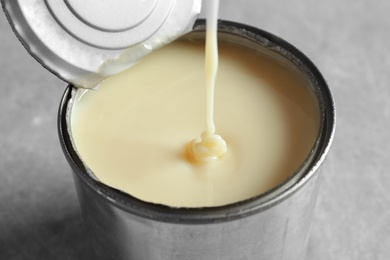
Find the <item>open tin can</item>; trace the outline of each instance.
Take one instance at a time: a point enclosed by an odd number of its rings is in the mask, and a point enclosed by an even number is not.
[[[224,206],[203,208],[176,208],[144,202],[120,191],[109,187],[91,177],[72,145],[69,123],[73,85],[69,85],[65,92],[59,109],[58,126],[60,141],[65,155],[73,171],[73,176],[81,207],[83,217],[98,259],[137,260],[219,260],[255,259],[274,260],[304,260],[309,235],[311,219],[314,211],[319,184],[319,169],[330,147],[335,129],[335,108],[331,92],[321,74],[312,62],[297,49],[285,41],[269,33],[246,25],[220,20],[218,32],[219,41],[225,41],[258,51],[293,64],[309,81],[313,92],[317,98],[320,109],[320,131],[315,146],[302,166],[288,179],[270,191],[248,200]],[[201,39],[205,37],[205,22],[198,20],[192,31],[183,37],[191,39]]]

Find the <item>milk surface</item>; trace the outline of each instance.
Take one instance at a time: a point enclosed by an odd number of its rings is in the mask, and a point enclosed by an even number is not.
[[[283,181],[300,166],[313,148],[319,130],[319,114],[317,102],[306,81],[286,66],[259,53],[231,44],[219,44],[219,64],[214,104],[214,120],[217,131],[226,141],[228,148],[223,157],[213,163],[199,164],[191,162],[186,149],[187,143],[206,129],[206,103],[204,63],[204,42],[176,41],[154,52],[130,69],[105,80],[96,91],[79,89],[71,113],[71,131],[75,147],[83,161],[101,182],[145,201],[177,207],[205,207],[225,205],[247,199],[267,191]]]

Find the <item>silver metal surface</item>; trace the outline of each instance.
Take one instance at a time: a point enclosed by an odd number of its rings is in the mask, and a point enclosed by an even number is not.
[[[201,9],[201,0],[188,0],[184,1],[172,0],[127,1],[123,0],[110,1],[94,0],[77,1],[73,0],[2,0],[3,8],[15,32],[30,54],[38,60],[42,65],[62,79],[77,86],[91,88],[106,77],[123,70],[131,66],[151,51],[177,38],[190,30]]]
[[[318,175],[306,183],[304,187],[292,196],[271,208],[250,216],[224,222],[203,224],[171,223],[160,220],[153,220],[137,216],[111,203],[104,197],[97,195],[96,191],[87,185],[75,172],[74,178],[81,206],[85,225],[90,233],[90,238],[98,259],[111,260],[137,260],[141,259],[156,260],[245,260],[301,260],[305,258],[311,223],[318,191]]]

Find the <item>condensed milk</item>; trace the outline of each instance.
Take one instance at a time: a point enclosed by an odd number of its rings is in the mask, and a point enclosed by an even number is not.
[[[133,120],[132,130],[139,129],[142,134],[125,130],[125,135],[138,152],[124,155],[122,161],[131,160],[125,173],[133,173],[133,164],[140,158],[160,159],[154,163],[147,162],[144,166],[152,168],[163,182],[158,186],[162,187],[170,181],[161,169],[167,169],[166,159],[173,156],[185,171],[179,171],[176,177],[199,172],[199,180],[207,181],[210,171],[196,171],[201,167],[229,162],[234,158],[244,158],[240,165],[256,162],[250,167],[232,169],[230,173],[239,177],[227,193],[236,202],[235,193],[259,185],[265,189],[272,186],[264,175],[269,169],[274,174],[281,173],[280,179],[290,176],[275,187],[251,199],[219,207],[200,206],[203,208],[170,207],[160,204],[148,203],[146,199],[132,196],[106,185],[95,178],[81,160],[85,161],[81,154],[76,152],[73,145],[71,120],[73,103],[77,102],[79,107],[88,104],[87,99],[78,102],[81,92],[76,95],[77,89],[71,85],[66,90],[60,105],[58,127],[60,140],[66,158],[71,166],[76,188],[87,230],[91,233],[90,239],[98,256],[103,259],[139,259],[162,260],[185,259],[191,260],[208,259],[266,259],[299,260],[304,259],[313,212],[318,191],[320,170],[333,139],[335,127],[335,111],[331,92],[320,72],[306,56],[287,42],[265,31],[249,26],[227,21],[218,21],[218,40],[239,49],[238,53],[227,59],[221,54],[220,68],[216,84],[215,123],[217,131],[226,140],[228,147],[226,155],[213,163],[191,164],[183,155],[182,150],[184,145],[206,128],[204,117],[205,109],[204,81],[199,79],[200,87],[195,88],[199,97],[190,91],[186,108],[177,108],[168,99],[157,102],[159,94],[162,98],[173,96],[163,93],[172,88],[172,94],[184,93],[185,87],[174,93],[174,86],[169,87],[168,81],[163,89],[164,81],[174,76],[182,86],[203,74],[203,66],[205,27],[204,21],[200,20],[195,24],[192,32],[184,36],[191,48],[181,52],[177,49],[166,56],[166,61],[157,69],[147,66],[145,83],[152,82],[152,77],[160,77],[160,88],[151,96],[146,96],[147,91],[151,89],[150,85],[141,83],[141,94],[137,98],[127,95],[128,101],[140,111],[147,100],[157,106],[154,113],[158,115],[156,125],[146,123],[145,119],[126,119],[126,123]],[[158,137],[153,140],[148,136],[150,152],[172,147],[168,153],[151,154],[146,152],[134,158],[146,145],[141,143],[145,138],[138,139],[145,131],[160,131],[171,140]],[[167,111],[173,111],[175,119],[185,126],[196,119],[202,125],[183,136],[185,128],[172,127],[167,129]],[[160,71],[170,64],[192,58],[197,56],[199,60],[196,65],[197,71],[190,67],[184,68],[183,64]],[[192,195],[183,179],[178,179],[176,198]],[[305,141],[307,132],[312,124],[319,125],[317,137],[312,145]],[[256,173],[262,176],[243,183],[250,175],[249,170],[265,163],[271,166],[255,169]],[[260,95],[243,97],[235,94],[259,87]],[[223,68],[230,67],[229,60],[238,68],[234,75],[220,73]],[[302,164],[293,158],[304,157],[305,151],[300,149],[306,146],[313,146]],[[104,160],[112,156],[110,147],[103,147],[100,151]],[[266,129],[271,126],[278,131],[253,131],[257,124]],[[221,100],[226,97],[222,89],[234,96],[221,107]],[[199,103],[203,103],[197,112],[191,116],[187,111]],[[196,45],[199,44],[198,55],[186,55]],[[237,108],[255,103],[257,107],[243,111]],[[254,151],[241,149],[248,144],[263,150]],[[138,182],[147,175],[140,172],[132,181]],[[250,131],[256,135],[241,141],[235,137],[248,136]],[[253,114],[260,110],[261,122],[254,120]],[[224,126],[220,123],[226,118],[231,121]],[[97,135],[100,130],[93,128],[90,133]],[[239,83],[227,84],[233,77]],[[244,133],[237,127],[248,126]],[[303,95],[307,103],[300,101],[299,95]],[[203,197],[202,193],[198,191],[194,196]],[[155,187],[151,186],[144,189],[151,191]],[[182,140],[175,144],[176,137]],[[301,164],[298,168],[290,164]],[[172,61],[172,53],[177,55]],[[255,83],[248,87],[249,82]]]
[[[244,200],[268,191],[293,174],[308,156],[318,135],[319,123],[319,110],[317,102],[305,79],[288,66],[263,54],[233,44],[225,43],[219,45],[219,68],[216,83],[218,91],[215,96],[215,123],[220,134],[226,140],[228,148],[223,158],[208,164],[195,164],[186,158],[185,145],[205,129],[205,118],[206,110],[204,60],[204,41],[183,41],[172,43],[156,51],[128,70],[107,79],[100,85],[98,91],[78,90],[71,112],[71,131],[75,147],[83,161],[100,181],[144,201],[168,205],[174,207],[207,207],[224,205]]]
[[[196,138],[189,144],[187,149],[189,158],[192,162],[205,163],[212,162],[221,158],[226,153],[227,147],[226,141],[219,135],[215,133],[214,114],[215,84],[218,67],[218,54],[217,23],[219,4],[219,0],[207,1],[206,12],[207,21],[206,26],[205,63],[206,89],[206,108],[207,130],[202,133],[200,137]]]

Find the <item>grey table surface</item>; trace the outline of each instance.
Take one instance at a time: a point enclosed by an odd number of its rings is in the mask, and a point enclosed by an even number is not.
[[[266,0],[221,0],[220,18],[249,24],[267,30],[287,40],[306,54],[319,67],[333,91],[337,107],[337,129],[334,144],[323,167],[321,187],[311,231],[307,256],[307,260],[352,259],[390,259],[390,103],[390,51],[390,1],[382,0],[373,1],[333,0],[282,0],[278,1]],[[3,14],[0,14],[0,186],[0,260],[21,259],[90,259],[89,248],[70,171],[59,145],[56,126],[57,109],[66,84],[47,71],[31,58],[13,34]]]

